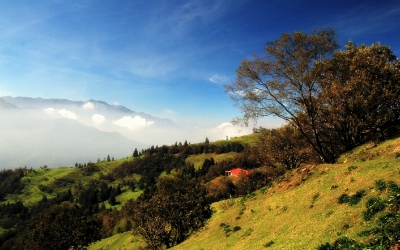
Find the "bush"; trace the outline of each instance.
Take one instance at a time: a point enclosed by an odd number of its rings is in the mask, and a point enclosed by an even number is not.
[[[341,204],[345,203],[349,203],[350,206],[355,205],[359,203],[361,199],[365,194],[365,190],[360,190],[356,192],[356,194],[350,196],[346,194],[342,194],[338,199],[338,203]]]
[[[338,202],[339,204],[348,203],[349,199],[349,195],[345,194],[343,194],[338,198]]]
[[[356,241],[348,238],[347,237],[343,237],[338,239],[332,244],[328,243],[318,246],[317,250],[331,250],[350,249],[363,249],[362,245]]]
[[[269,248],[267,247],[271,247],[274,243],[274,241],[270,240],[272,241],[270,241],[265,244],[264,243],[264,247]]]
[[[349,201],[349,205],[355,205],[359,203],[361,199],[365,194],[365,190],[360,190],[356,192],[357,193],[351,196],[350,197]]]
[[[235,226],[232,231],[234,232],[238,231],[242,229],[240,226]]]
[[[375,188],[380,191],[381,191],[385,190],[388,186],[386,182],[387,181],[385,181],[381,179],[376,181],[375,182]]]
[[[53,189],[51,187],[43,185],[44,184],[39,184],[38,187],[40,191],[51,194],[53,191]]]
[[[386,206],[384,202],[381,198],[377,197],[371,197],[367,202],[366,204],[367,210],[363,212],[363,216],[364,220],[368,221],[372,219],[374,215],[380,211],[384,210]]]

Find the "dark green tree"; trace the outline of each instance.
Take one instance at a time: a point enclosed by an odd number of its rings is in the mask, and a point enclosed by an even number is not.
[[[208,137],[206,137],[205,142],[207,144],[209,144],[209,140]]]
[[[132,207],[131,213],[133,222],[134,233],[141,235],[151,249],[158,249],[165,247],[169,248],[182,242],[194,232],[204,226],[206,220],[211,217],[210,201],[206,197],[206,189],[193,179],[188,178],[180,173],[173,177],[166,177],[159,180],[156,191],[150,200],[146,201],[136,202]]]
[[[100,221],[85,214],[82,209],[71,203],[66,202],[59,205],[55,205],[50,208],[39,215],[36,223],[32,225],[28,235],[27,244],[27,249],[53,249],[57,250],[78,249],[82,249],[90,243],[99,239],[100,239],[101,222]]]
[[[137,148],[136,147],[133,153],[133,157],[138,157],[139,155]]]

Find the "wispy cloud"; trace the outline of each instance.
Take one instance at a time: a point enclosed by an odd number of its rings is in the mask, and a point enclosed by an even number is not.
[[[210,81],[214,83],[222,85],[225,84],[229,83],[229,78],[225,76],[217,74],[215,74],[209,78]]]

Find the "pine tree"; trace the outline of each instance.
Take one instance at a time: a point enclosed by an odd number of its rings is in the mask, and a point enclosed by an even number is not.
[[[133,153],[133,157],[138,157],[139,156],[137,148],[136,147]]]

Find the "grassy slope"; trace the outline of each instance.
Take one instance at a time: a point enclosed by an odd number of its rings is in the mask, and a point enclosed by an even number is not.
[[[365,208],[365,203],[369,196],[376,195],[377,191],[373,189],[375,180],[382,179],[395,181],[399,184],[400,176],[400,139],[386,142],[374,148],[363,146],[345,155],[339,160],[339,164],[312,166],[296,170],[286,176],[266,192],[257,191],[254,197],[245,199],[241,198],[224,201],[213,204],[215,213],[203,231],[197,233],[173,249],[215,249],[216,245],[220,249],[273,249],[314,249],[322,243],[331,242],[340,236],[345,236],[358,239],[357,233],[369,225],[361,219],[361,213]],[[343,193],[352,194],[361,189],[366,189],[366,197],[357,205],[338,204],[337,199]],[[228,224],[232,230],[236,225],[242,229],[232,233],[227,237],[221,223]]]
[[[208,159],[213,158],[215,162],[219,163],[217,162],[224,160],[231,159],[235,158],[238,154],[239,153],[232,152],[228,153],[221,154],[211,153],[205,153],[197,155],[189,155],[186,160],[188,162],[192,164],[194,164],[195,169],[199,169],[202,165],[205,159]],[[240,143],[246,146],[250,146],[254,145],[256,137],[259,135],[257,134],[250,134],[245,136],[233,138],[229,140],[221,140],[211,143],[218,146],[223,146],[232,142],[235,142]]]
[[[106,175],[111,172],[111,170],[126,160],[132,160],[132,157],[126,158],[108,162],[106,161],[102,161],[95,164],[100,170],[87,177],[79,168],[67,167],[53,168],[45,170],[43,169],[36,169],[35,172],[30,173],[21,180],[25,184],[25,188],[23,189],[21,194],[11,194],[7,195],[6,200],[2,203],[21,201],[26,205],[31,205],[41,200],[44,194],[49,198],[53,198],[57,193],[65,191],[71,188],[74,195],[74,189],[79,183],[85,186],[92,181],[99,179],[100,175]],[[139,192],[128,191],[117,197],[117,200],[123,204],[131,198],[134,198],[141,194]],[[38,187],[40,184],[53,189],[53,192],[42,192]],[[58,182],[59,178],[66,180],[71,180],[71,182]],[[141,178],[137,176],[132,177],[136,179]],[[116,186],[119,183],[111,183]]]
[[[400,184],[400,138],[380,144],[376,147],[363,146],[344,155],[338,160],[339,164],[324,164],[316,166],[306,166],[288,173],[268,190],[262,189],[247,197],[221,201],[213,204],[214,214],[203,230],[193,235],[188,240],[172,249],[301,249],[314,249],[319,245],[326,242],[331,242],[342,235],[361,240],[356,234],[369,225],[362,220],[361,213],[369,196],[381,194],[373,188],[375,180],[382,179],[395,181]],[[88,249],[138,249],[140,242],[128,232],[95,243]],[[366,190],[366,195],[359,204],[352,206],[337,203],[338,198],[342,193],[352,194],[362,189]],[[233,230],[236,226],[237,231],[226,233],[227,229]],[[228,226],[221,227],[222,222]]]

